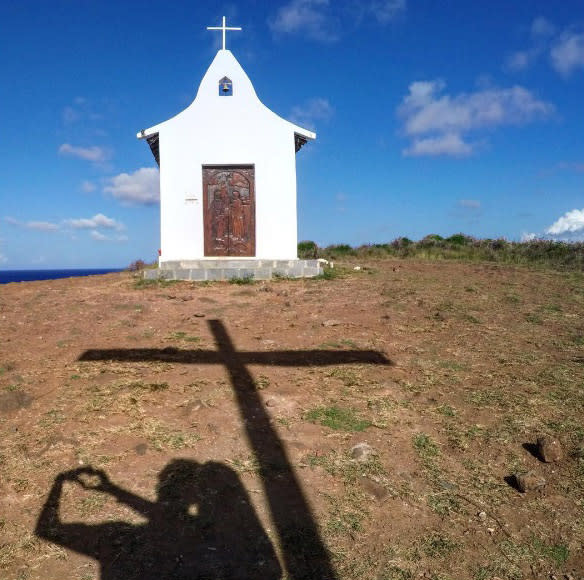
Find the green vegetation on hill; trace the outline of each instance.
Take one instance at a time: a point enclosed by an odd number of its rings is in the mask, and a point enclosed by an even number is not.
[[[446,238],[433,233],[416,242],[404,237],[400,237],[388,243],[362,245],[355,247],[345,244],[331,245],[320,249],[313,241],[303,241],[298,244],[299,257],[306,259],[322,258],[333,260],[346,257],[367,258],[411,258],[439,260],[485,261],[509,264],[529,264],[561,269],[584,270],[584,242],[567,242],[537,239],[523,242],[513,242],[502,238],[496,239],[478,239],[459,233]]]

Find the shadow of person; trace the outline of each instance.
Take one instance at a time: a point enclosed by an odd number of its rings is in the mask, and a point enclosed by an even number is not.
[[[172,461],[160,472],[156,503],[144,499],[112,483],[103,471],[85,467],[61,473],[57,476],[37,522],[35,533],[40,537],[96,559],[101,564],[101,580],[196,580],[234,580],[254,578],[271,579],[281,578],[282,572],[272,545],[261,525],[237,474],[225,465],[215,462],[200,463],[182,459]],[[109,495],[147,519],[147,523],[135,525],[119,520],[94,525],[62,522],[59,514],[64,482],[74,482],[84,488]]]

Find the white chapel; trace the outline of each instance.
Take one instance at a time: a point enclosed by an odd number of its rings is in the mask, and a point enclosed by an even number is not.
[[[183,111],[170,119],[139,132],[138,138],[146,140],[160,168],[161,247],[158,270],[146,271],[149,277],[200,280],[213,280],[249,276],[264,280],[277,273],[293,277],[312,276],[320,273],[319,263],[313,260],[297,260],[297,208],[295,155],[306,142],[316,138],[316,134],[282,118],[267,108],[259,99],[249,78],[231,52],[225,48],[225,31],[242,29],[226,27],[224,16],[222,27],[208,27],[222,32],[223,44],[201,81],[195,100]]]

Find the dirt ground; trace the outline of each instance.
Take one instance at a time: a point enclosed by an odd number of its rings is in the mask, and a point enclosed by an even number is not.
[[[344,275],[333,279],[279,280],[241,285],[231,283],[140,285],[130,273],[0,285],[0,579],[222,578],[452,579],[584,579],[584,275],[491,265],[404,261],[372,262],[337,266]],[[544,434],[560,442],[563,458],[550,464],[542,461],[534,444]],[[536,489],[519,492],[516,477],[532,471]]]

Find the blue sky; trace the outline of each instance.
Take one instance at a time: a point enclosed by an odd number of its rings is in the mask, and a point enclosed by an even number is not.
[[[136,132],[172,117],[192,102],[201,79],[220,45],[220,33],[205,30],[227,16],[228,25],[242,27],[244,31],[228,33],[227,46],[246,70],[264,104],[283,117],[317,131],[318,139],[297,153],[299,236],[322,244],[387,242],[401,235],[417,239],[434,232],[445,236],[460,232],[479,237],[584,239],[584,3],[580,0],[502,2],[411,0],[302,0],[230,2],[157,1],[23,0],[0,5],[2,72],[0,90],[2,141],[0,196],[0,268],[123,267],[135,259],[155,260],[159,243],[159,214],[156,165],[146,144],[136,139]]]

